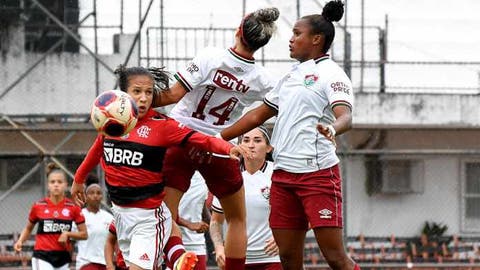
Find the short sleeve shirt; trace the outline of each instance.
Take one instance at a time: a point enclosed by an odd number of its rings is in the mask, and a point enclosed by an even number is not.
[[[272,143],[274,150],[275,169],[282,169],[290,172],[299,173],[311,172],[331,167],[339,162],[334,145],[316,130],[316,125],[320,123],[325,124],[331,124],[336,120],[332,109],[338,105],[344,105],[353,108],[354,99],[351,81],[342,69],[326,55],[320,58],[303,62],[294,66],[290,72],[282,78],[274,89],[265,96],[264,103],[278,111],[277,118],[272,137]]]

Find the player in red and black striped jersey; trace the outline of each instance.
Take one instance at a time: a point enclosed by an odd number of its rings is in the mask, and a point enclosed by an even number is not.
[[[192,269],[197,260],[194,253],[185,253],[180,237],[172,239],[171,234],[173,224],[170,211],[163,202],[164,194],[164,181],[162,171],[163,161],[167,148],[171,146],[186,147],[197,147],[203,150],[224,155],[237,159],[240,154],[245,155],[249,152],[247,148],[233,145],[223,140],[197,132],[155,111],[151,108],[154,92],[154,80],[152,75],[147,69],[139,67],[127,68],[121,66],[117,71],[119,75],[120,89],[130,94],[135,101],[138,108],[138,120],[136,126],[126,135],[122,137],[112,137],[99,135],[90,149],[85,159],[77,170],[71,192],[78,204],[82,204],[84,200],[84,182],[88,173],[100,162],[105,173],[105,178],[109,196],[113,204],[113,210],[119,245],[128,266],[132,269],[156,269],[162,260],[161,252],[165,248],[173,251],[167,254],[175,269]],[[180,235],[179,229],[173,228],[176,232]]]
[[[28,222],[14,246],[16,251],[20,253],[23,244],[29,237],[36,223],[38,223],[38,227],[32,261],[32,269],[36,270],[43,269],[68,269],[68,265],[71,261],[71,247],[70,239],[81,240],[87,239],[87,232],[85,224],[85,219],[81,211],[80,207],[76,206],[73,201],[65,197],[65,192],[67,188],[67,181],[66,174],[52,163],[47,167],[47,175],[49,196],[36,202],[32,207],[28,218]],[[77,225],[78,231],[72,232],[71,230],[74,221]]]

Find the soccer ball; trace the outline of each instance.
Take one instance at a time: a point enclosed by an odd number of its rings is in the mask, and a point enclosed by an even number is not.
[[[90,115],[93,125],[97,131],[109,136],[119,137],[128,134],[135,126],[137,122],[138,110],[134,100],[125,92],[118,90],[109,90],[100,94],[93,102]]]

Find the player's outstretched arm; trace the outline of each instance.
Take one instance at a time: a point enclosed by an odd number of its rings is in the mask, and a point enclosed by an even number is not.
[[[241,135],[264,123],[267,120],[277,114],[276,110],[264,103],[259,106],[249,111],[231,126],[223,130],[220,134],[222,138],[228,141]]]
[[[164,90],[158,92],[158,94],[156,95],[152,105],[154,107],[159,107],[168,105],[176,103],[187,93],[187,90],[178,82],[176,82],[173,86]]]

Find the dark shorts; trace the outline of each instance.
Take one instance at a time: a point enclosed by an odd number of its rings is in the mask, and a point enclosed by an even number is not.
[[[272,184],[270,192],[270,201],[271,209],[269,221],[272,229],[309,229],[309,223],[311,228],[324,227],[343,227],[342,212],[342,202],[341,179],[338,164],[330,168],[308,173],[292,173],[281,170],[275,170],[272,176]]]
[[[79,270],[106,270],[106,265],[95,263],[89,263],[87,264],[82,266]]]
[[[265,263],[247,264],[245,266],[245,270],[282,270],[282,266],[280,262],[276,263]]]
[[[238,191],[242,187],[243,182],[238,161],[228,158],[212,157],[210,161],[201,162],[197,159],[193,159],[189,156],[190,148],[186,147],[169,147],[166,153],[163,166],[163,172],[166,186],[174,188],[183,192],[187,191],[190,185],[191,178],[197,169],[205,180],[209,190],[213,194],[218,198],[222,198]]]

